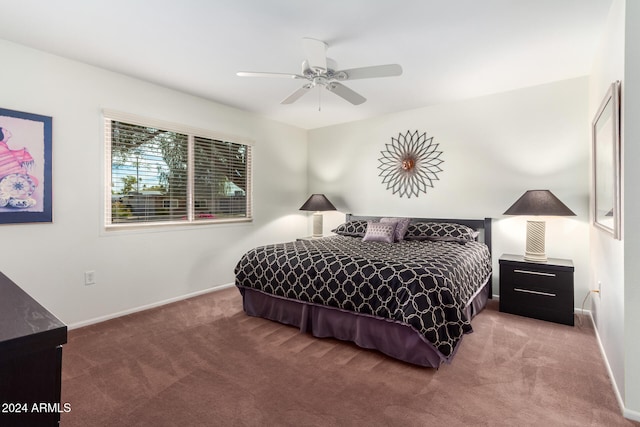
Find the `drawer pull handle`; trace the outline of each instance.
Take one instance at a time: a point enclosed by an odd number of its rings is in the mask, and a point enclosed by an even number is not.
[[[526,293],[538,295],[553,297],[556,297],[556,294],[552,293],[537,291],[519,288],[514,288],[513,290],[517,292],[521,292]]]
[[[557,274],[551,273],[541,272],[533,271],[529,271],[525,270],[515,269],[514,272],[519,273],[527,274],[544,276],[555,277],[556,275]]]

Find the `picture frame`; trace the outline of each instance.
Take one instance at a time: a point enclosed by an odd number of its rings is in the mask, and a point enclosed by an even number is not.
[[[0,224],[33,223],[52,222],[52,117],[30,113],[0,108]]]
[[[592,170],[592,221],[594,226],[610,234],[616,239],[620,240],[622,235],[622,219],[620,186],[621,182],[620,171],[621,158],[620,123],[620,82],[616,81],[610,85],[592,122],[592,157],[593,161]]]

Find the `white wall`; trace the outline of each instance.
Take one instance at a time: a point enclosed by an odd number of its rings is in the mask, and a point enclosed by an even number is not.
[[[624,289],[624,242],[614,239],[608,234],[594,227],[590,227],[590,262],[591,267],[590,282],[593,290],[598,288],[598,282],[601,282],[601,294],[593,298],[593,313],[599,335],[616,388],[620,394],[620,398],[624,399]],[[589,85],[589,117],[593,118],[611,83],[618,80],[624,81],[624,0],[615,0],[613,4],[607,22],[606,30],[595,59]]]
[[[640,190],[636,184],[640,179],[640,171],[636,166],[640,157],[640,124],[638,120],[640,113],[640,31],[640,4],[634,0],[614,0],[608,17],[607,26],[597,55],[595,59],[589,85],[589,115],[593,117],[609,85],[616,80],[621,80],[622,104],[621,131],[622,143],[622,170],[623,230],[622,240],[614,240],[610,235],[590,226],[590,260],[591,268],[590,281],[596,288],[599,281],[603,284],[601,294],[593,300],[593,313],[606,361],[625,416],[640,422],[640,337],[638,333],[640,298],[640,246],[636,238],[640,233],[640,226],[636,220],[640,214]]]
[[[637,329],[640,324],[640,267],[640,245],[637,239],[640,234],[640,224],[637,220],[640,216],[640,171],[637,166],[640,155],[640,79],[640,3],[635,0],[627,0],[625,10],[625,58],[623,112],[624,132],[624,183],[624,217],[628,219],[625,224],[624,239],[624,272],[625,278],[624,299],[625,309],[624,313],[625,395],[625,407],[633,419],[640,421],[640,334]]]
[[[589,168],[588,79],[584,77],[455,103],[427,107],[368,120],[309,131],[309,183],[311,192],[324,192],[341,213],[325,213],[325,233],[344,219],[342,213],[351,212],[358,214],[419,216],[423,217],[494,218],[494,294],[498,293],[498,257],[503,253],[524,254],[526,227],[525,217],[503,217],[503,212],[528,189],[549,189],[574,211],[577,217],[547,218],[547,256],[573,259],[575,267],[575,306],[579,308],[588,288],[588,178]],[[434,188],[416,198],[400,198],[382,185],[378,169],[380,152],[391,139],[408,130],[426,132],[438,142],[444,162]]]
[[[3,60],[0,82],[1,108],[53,116],[53,224],[0,225],[0,240],[3,248],[0,269],[65,322],[73,326],[98,318],[195,293],[233,282],[233,267],[243,252],[258,244],[292,239],[306,233],[307,219],[297,209],[307,196],[306,169],[306,131],[269,121],[250,114],[195,97],[0,40],[0,55]],[[102,108],[108,108],[138,115],[249,138],[255,141],[253,174],[255,219],[252,223],[182,227],[134,232],[105,232],[102,228],[104,197],[104,152]],[[84,273],[95,269],[96,285],[84,286]]]
[[[594,299],[593,310],[598,332],[617,393],[626,416],[640,421],[640,338],[636,329],[640,322],[640,315],[637,309],[640,305],[640,266],[638,262],[640,250],[636,237],[640,231],[636,219],[640,213],[640,191],[636,184],[640,178],[640,172],[635,166],[640,155],[640,124],[637,119],[640,113],[640,59],[638,55],[640,32],[637,27],[640,22],[640,6],[636,1],[615,0],[610,11],[606,32],[596,59],[590,81],[590,113],[593,117],[609,84],[617,79],[622,81],[622,154],[623,234],[621,242],[593,227],[590,230],[591,263],[592,269],[590,280],[596,287],[598,281],[602,282],[602,291],[599,297]]]

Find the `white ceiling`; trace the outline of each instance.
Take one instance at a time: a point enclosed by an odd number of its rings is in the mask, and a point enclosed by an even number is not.
[[[0,38],[159,84],[306,129],[316,128],[414,108],[588,75],[612,0],[326,0],[320,1],[298,0],[0,0]],[[369,100],[356,107],[326,90],[313,89],[295,104],[281,106],[279,102],[303,84],[303,80],[237,77],[235,73],[240,70],[299,73],[304,54],[301,40],[304,36],[326,41],[329,45],[328,56],[337,61],[339,69],[391,63],[402,64],[403,76],[344,82]]]

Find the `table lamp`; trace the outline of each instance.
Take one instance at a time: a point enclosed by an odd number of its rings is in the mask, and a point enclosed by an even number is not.
[[[572,211],[553,194],[548,190],[528,190],[508,209],[504,213],[504,215],[552,216],[575,216],[576,214]],[[546,262],[547,258],[545,252],[545,220],[527,220],[527,230],[525,260],[536,262]]]
[[[306,202],[302,206],[299,210],[310,211],[315,211],[313,215],[313,233],[312,237],[317,238],[323,236],[323,217],[321,211],[336,210],[332,203],[328,200],[324,194],[312,194]]]

